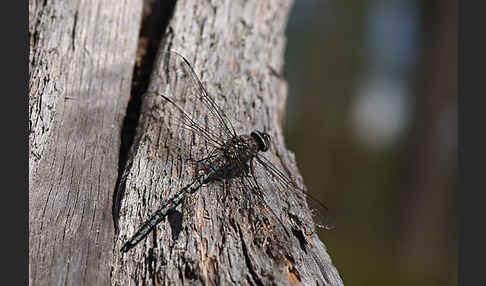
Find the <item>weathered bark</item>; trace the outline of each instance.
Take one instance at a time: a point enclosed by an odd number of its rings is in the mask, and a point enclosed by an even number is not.
[[[30,0],[29,5],[29,37],[30,43],[29,66],[29,250],[29,285],[108,285],[110,280],[110,265],[113,249],[113,226],[111,212],[111,200],[118,172],[117,168],[121,125],[128,101],[140,23],[142,2],[137,1],[101,0],[75,1],[40,1]]]
[[[118,252],[122,245],[167,197],[192,181],[194,174],[193,166],[186,158],[201,159],[206,151],[191,136],[177,127],[169,115],[170,108],[152,93],[144,96],[136,143],[120,189],[122,199],[118,220],[119,232],[116,238],[112,274],[112,285],[182,285],[191,284],[230,285],[235,284],[260,285],[301,283],[305,285],[343,285],[340,278],[316,233],[307,208],[302,202],[303,194],[290,190],[277,190],[271,182],[260,180],[265,202],[259,203],[257,194],[237,188],[225,188],[223,183],[210,183],[189,198],[153,232],[133,249],[126,253]],[[179,52],[189,59],[210,94],[229,116],[239,133],[246,134],[253,130],[268,130],[273,139],[272,153],[266,156],[301,182],[293,155],[285,149],[282,128],[287,83],[278,75],[282,68],[285,43],[284,30],[291,1],[214,1],[210,2],[188,1],[177,1],[174,13],[160,47],[160,53],[170,48]],[[160,78],[165,71],[162,60],[154,64],[149,90],[160,92],[166,88]],[[193,102],[187,106],[204,114],[204,107]],[[257,168],[257,177],[261,178],[262,170]]]

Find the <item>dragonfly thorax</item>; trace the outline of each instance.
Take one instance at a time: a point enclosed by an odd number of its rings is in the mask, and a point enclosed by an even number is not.
[[[256,155],[260,150],[260,143],[251,136],[249,135],[243,135],[232,138],[228,140],[223,148],[224,154],[228,163],[233,164],[240,165],[238,163],[246,163]]]

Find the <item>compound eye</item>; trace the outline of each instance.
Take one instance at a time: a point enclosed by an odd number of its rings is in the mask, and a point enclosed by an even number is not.
[[[263,139],[264,145],[264,146],[262,149],[263,152],[269,151],[268,150],[270,146],[270,136],[266,133],[261,133]]]
[[[269,148],[269,136],[265,133],[257,131],[255,131],[251,133],[251,135],[257,142],[259,146],[260,151],[264,152],[268,150]]]

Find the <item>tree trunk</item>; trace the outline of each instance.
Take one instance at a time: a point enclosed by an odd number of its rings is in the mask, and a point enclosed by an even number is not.
[[[194,168],[187,158],[201,159],[207,152],[174,124],[160,98],[152,93],[144,95],[136,136],[122,180],[115,196],[115,222],[120,231],[113,237],[111,210],[112,192],[115,188],[120,128],[127,101],[135,53],[135,39],[139,27],[141,7],[103,1],[84,12],[79,9],[63,10],[58,18],[51,16],[58,4],[51,4],[40,9],[46,14],[32,13],[36,24],[31,30],[30,109],[31,128],[30,145],[30,282],[37,285],[68,284],[107,285],[110,278],[113,285],[171,285],[200,284],[223,285],[234,284],[267,285],[271,284],[342,285],[340,278],[316,233],[303,194],[293,190],[278,190],[267,180],[258,180],[263,192],[264,201],[260,203],[255,193],[218,182],[208,184],[186,198],[180,207],[134,248],[125,254],[119,251],[122,245],[165,199],[193,180]],[[278,75],[282,69],[285,44],[284,30],[291,1],[215,1],[209,2],[177,1],[159,49],[160,53],[170,48],[187,57],[209,93],[224,110],[240,134],[247,134],[255,129],[268,131],[273,141],[267,158],[301,183],[294,157],[285,147],[282,131],[287,83]],[[160,55],[155,62],[148,91],[161,91],[166,87],[160,80],[164,68]],[[58,52],[50,56],[48,41],[61,45]],[[256,169],[256,178],[262,178],[262,169]],[[52,26],[49,21],[67,21]],[[103,6],[111,9],[105,15]],[[111,70],[110,63],[116,64],[116,69]]]

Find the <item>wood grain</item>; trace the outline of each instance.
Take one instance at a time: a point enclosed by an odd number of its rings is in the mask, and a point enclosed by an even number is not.
[[[129,96],[141,17],[142,2],[136,1],[90,0],[84,1],[30,1],[29,2],[29,237],[29,285],[109,285],[114,231],[111,213],[111,200],[118,172],[117,165],[120,142],[120,130]]]

